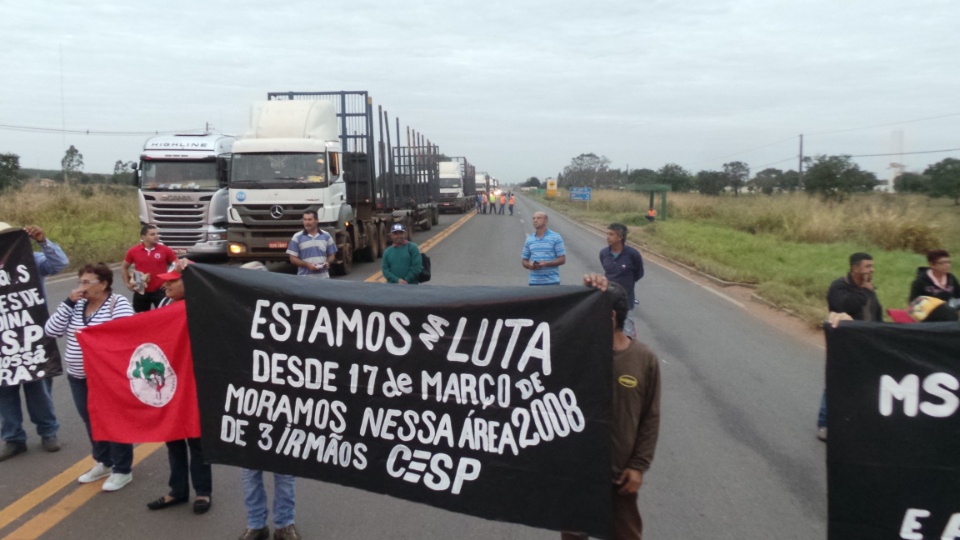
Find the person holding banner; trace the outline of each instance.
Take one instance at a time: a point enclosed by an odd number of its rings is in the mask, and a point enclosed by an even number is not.
[[[192,511],[197,514],[205,514],[212,506],[212,466],[207,463],[203,454],[200,437],[166,441],[170,471],[169,482],[170,492],[146,504],[150,510],[158,510],[185,503],[189,500],[189,487],[191,476],[196,494]],[[189,259],[181,259],[173,271],[157,275],[163,281],[166,298],[157,306],[161,308],[184,299],[184,289],[181,272],[189,263]]]
[[[18,385],[0,386],[0,433],[4,442],[0,452],[0,462],[25,452],[27,448],[26,442],[27,434],[23,427],[23,418],[20,394],[22,388],[28,414],[41,439],[42,448],[50,453],[62,449],[57,437],[59,423],[55,414],[52,398],[52,377],[26,382]],[[40,287],[43,291],[43,277],[57,274],[68,266],[69,260],[61,247],[47,238],[42,228],[29,224],[23,228],[29,237],[39,244],[41,251],[33,254],[37,270],[40,276]],[[5,223],[0,222],[0,232],[15,228]]]
[[[382,260],[382,274],[388,283],[409,284],[418,284],[418,277],[423,270],[422,256],[417,245],[406,238],[406,229],[402,223],[394,223],[390,233],[393,244],[385,250]]]
[[[872,256],[866,253],[860,252],[851,255],[849,259],[850,270],[846,276],[834,280],[828,289],[827,300],[830,316],[828,320],[833,327],[847,317],[853,320],[883,322],[882,309],[873,284],[874,262]],[[826,390],[823,391],[817,425],[818,429],[817,438],[823,442],[827,442],[827,415]]]
[[[165,296],[161,288],[164,283],[156,277],[168,270],[169,266],[177,262],[177,257],[173,250],[160,243],[158,230],[155,225],[147,224],[142,226],[140,232],[141,242],[127,251],[121,270],[121,274],[124,278],[126,286],[133,294],[133,308],[136,313],[147,311],[158,306]],[[140,279],[130,273],[130,266],[134,266]]]
[[[532,220],[535,232],[526,238],[522,253],[522,266],[531,271],[529,277],[528,284],[532,286],[549,285],[560,285],[560,274],[559,267],[565,264],[565,249],[562,237],[557,233],[548,229],[548,215],[543,212],[537,212],[533,214]]]
[[[617,283],[608,281],[606,277],[598,274],[584,275],[584,285],[596,288],[612,295],[613,305],[611,320],[613,331],[613,400],[611,428],[612,436],[613,522],[611,527],[612,537],[617,540],[642,540],[643,523],[637,503],[637,493],[643,482],[644,475],[652,463],[659,435],[661,383],[658,357],[648,347],[624,334],[623,327],[630,307],[626,290]],[[561,540],[583,540],[589,537],[585,534],[565,531],[561,533]]]
[[[908,301],[912,302],[920,296],[929,296],[942,300],[955,310],[960,308],[960,281],[950,272],[951,266],[950,254],[945,250],[937,249],[928,252],[926,257],[930,267],[921,267],[917,269],[916,277],[912,285]]]
[[[67,337],[65,357],[68,379],[77,410],[87,429],[96,463],[93,468],[78,478],[79,483],[91,483],[103,478],[107,478],[102,487],[103,491],[111,492],[121,489],[132,480],[133,445],[93,440],[91,425],[87,406],[88,390],[83,354],[76,336],[77,331],[119,318],[132,316],[134,312],[128,300],[112,291],[113,271],[104,263],[100,262],[95,265],[87,264],[80,268],[78,285],[45,324],[45,333],[52,337]]]

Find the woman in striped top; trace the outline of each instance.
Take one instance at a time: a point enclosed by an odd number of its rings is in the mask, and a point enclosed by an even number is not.
[[[101,441],[93,441],[90,420],[87,407],[87,384],[82,352],[75,335],[75,331],[119,318],[132,316],[134,312],[128,300],[112,292],[113,271],[102,262],[95,265],[87,264],[79,272],[79,285],[48,320],[45,326],[46,334],[53,337],[67,337],[67,343],[65,357],[68,379],[77,410],[85,425],[93,447],[93,456],[97,463],[91,470],[79,477],[79,483],[89,483],[107,477],[102,487],[103,491],[115,491],[123,487],[132,480],[133,445]]]

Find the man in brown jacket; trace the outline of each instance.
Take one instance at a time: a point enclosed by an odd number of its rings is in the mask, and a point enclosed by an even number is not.
[[[612,421],[613,511],[612,538],[616,540],[642,539],[642,521],[637,504],[637,492],[643,482],[643,477],[653,460],[659,433],[661,383],[658,357],[648,347],[626,336],[623,326],[629,307],[627,293],[619,284],[609,282],[602,274],[584,275],[584,284],[613,294],[613,311],[611,316],[613,328],[613,392]],[[568,540],[587,538],[585,534],[562,532],[561,539]]]

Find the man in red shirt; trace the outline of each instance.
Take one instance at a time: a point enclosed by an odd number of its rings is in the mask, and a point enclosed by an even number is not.
[[[177,262],[177,256],[171,249],[159,243],[159,234],[156,226],[148,224],[141,227],[141,242],[128,250],[122,268],[122,272],[127,288],[133,292],[133,307],[135,312],[143,312],[157,306],[166,297],[162,288],[163,280],[159,278],[160,274],[166,273],[170,265]],[[137,280],[136,275],[130,272],[130,266],[134,266],[141,279]]]

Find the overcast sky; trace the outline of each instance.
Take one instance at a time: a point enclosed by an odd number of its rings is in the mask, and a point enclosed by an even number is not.
[[[67,146],[75,145],[84,156],[85,172],[111,173],[116,160],[137,160],[145,135],[115,136],[60,133],[60,129],[108,132],[166,132],[202,128],[208,123],[227,133],[243,134],[251,105],[271,91],[368,90],[376,103],[438,145],[444,154],[462,156],[505,183],[554,176],[578,154],[592,152],[610,158],[613,168],[658,168],[672,161],[693,172],[740,159],[755,173],[768,166],[796,169],[799,134],[804,133],[804,154],[883,154],[960,148],[960,3],[956,0],[655,0],[582,1],[556,0],[276,2],[237,0],[230,2],[169,0],[162,2],[7,0],[2,3],[0,125],[58,130],[39,134],[0,126],[0,153],[16,152],[25,168],[58,168]],[[914,172],[960,151],[855,159],[863,167],[889,179],[891,162],[901,162]]]

